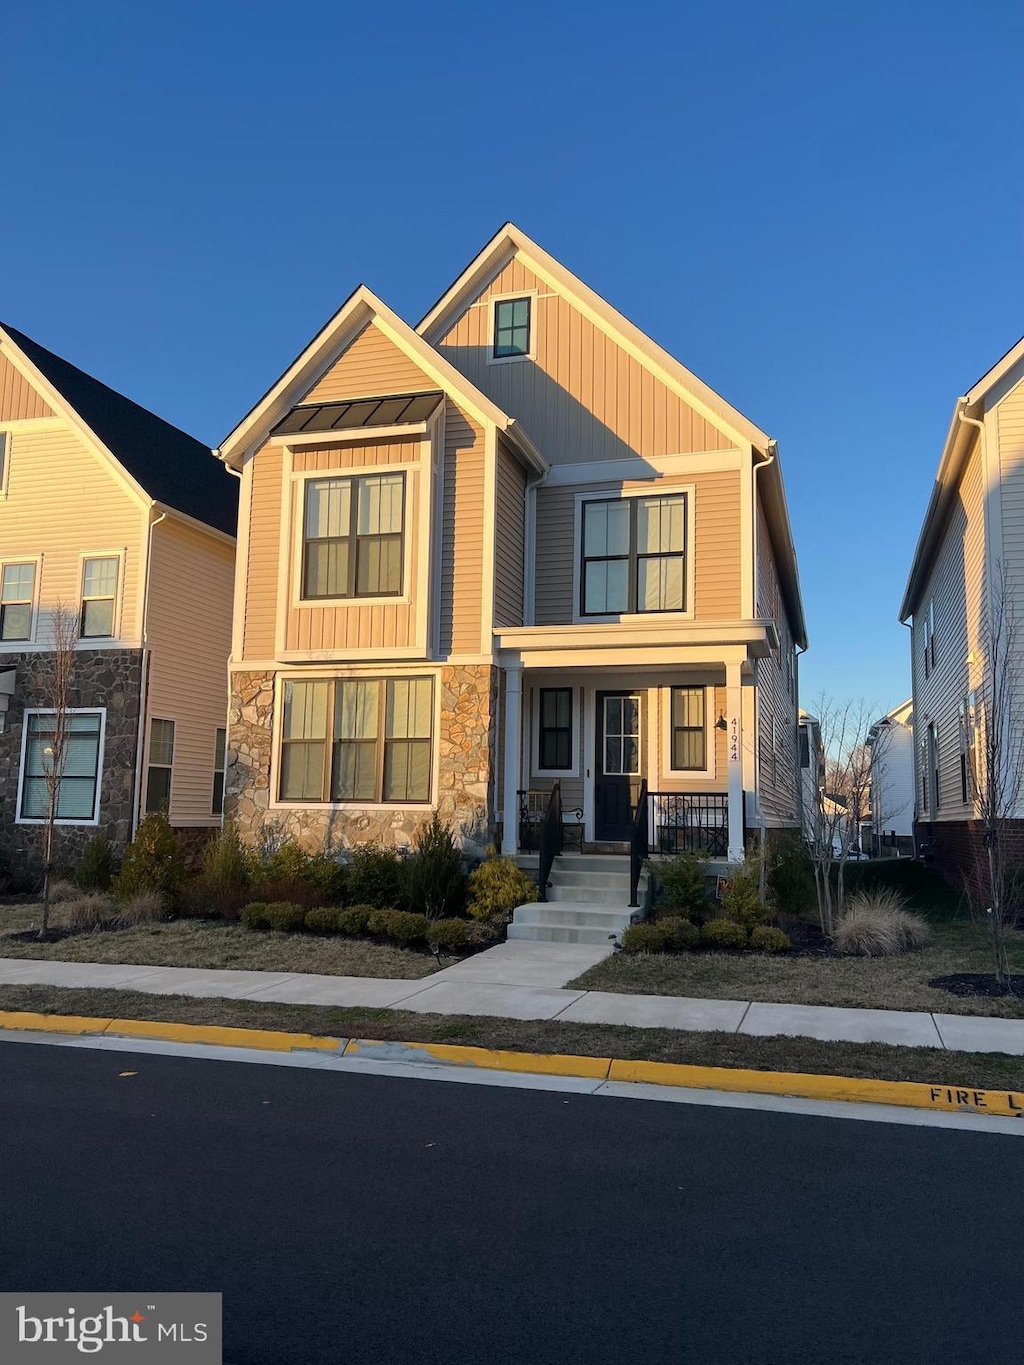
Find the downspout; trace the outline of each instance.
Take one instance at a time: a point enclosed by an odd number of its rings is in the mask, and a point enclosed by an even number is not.
[[[157,518],[149,523],[147,541],[145,584],[141,638],[142,644],[142,657],[140,689],[140,710],[134,785],[132,820],[132,839],[137,832],[141,807],[141,785],[147,711],[150,664],[151,660],[148,645],[148,618],[150,590],[153,537],[154,528],[166,518],[167,512],[161,512]]]
[[[230,738],[230,717],[232,694],[232,677],[230,665],[234,660],[229,652],[229,668],[226,680],[225,739],[223,784],[221,819],[221,830],[224,826],[227,803],[227,772],[229,764]],[[214,454],[222,462],[224,469],[241,483],[243,477],[242,470],[235,468],[223,460],[218,449]],[[239,590],[236,576],[233,585],[232,612],[234,612],[235,593]],[[234,564],[234,574],[237,575],[238,557],[238,547],[236,538],[236,552]],[[238,492],[241,496],[241,487]]]

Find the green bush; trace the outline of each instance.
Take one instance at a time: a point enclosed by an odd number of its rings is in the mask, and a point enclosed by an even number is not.
[[[801,837],[796,831],[779,831],[769,844],[767,868],[767,880],[770,897],[779,912],[799,917],[810,915],[816,911],[817,901],[812,862]]]
[[[431,924],[426,916],[413,912],[394,910],[389,913],[385,934],[391,940],[402,944],[425,940]]]
[[[468,880],[461,851],[450,828],[435,811],[417,830],[414,839],[414,851],[400,864],[399,881],[402,901],[433,920],[460,914],[465,908]]]
[[[720,918],[707,921],[700,930],[702,946],[718,950],[745,948],[747,944],[747,932],[743,925],[733,920]]]
[[[538,893],[537,884],[509,857],[488,857],[469,875],[469,897],[468,912],[475,920],[484,921],[499,918],[507,921],[517,907],[536,900]]]
[[[788,951],[791,947],[791,941],[786,933],[777,927],[768,925],[756,925],[750,933],[750,947],[755,950],[768,953],[780,953]]]
[[[698,949],[700,942],[700,930],[691,921],[679,916],[667,916],[656,921],[658,927],[665,936],[666,947],[673,951],[692,951]]]
[[[757,925],[765,923],[771,917],[771,910],[762,898],[761,888],[762,858],[758,855],[750,854],[745,861],[733,870],[728,888],[720,900],[719,905],[724,917],[733,921],[748,931]]]
[[[349,902],[354,905],[365,905],[380,909],[388,908],[397,904],[400,898],[399,876],[402,860],[397,850],[375,842],[356,846],[351,852],[347,869],[347,894]]]
[[[367,929],[369,917],[374,913],[374,907],[363,905],[357,905],[335,911],[338,932],[347,935],[358,935],[364,933]]]
[[[708,911],[706,854],[693,852],[659,858],[650,863],[650,870],[659,888],[655,904],[657,914],[679,915],[692,920],[704,919]]]
[[[372,910],[367,919],[366,928],[370,933],[387,936],[392,917],[399,912],[392,908],[377,908]]]
[[[339,928],[339,912],[336,907],[314,907],[306,912],[304,924],[306,930],[312,933],[321,934],[335,934]]]
[[[122,867],[113,884],[115,895],[123,901],[142,891],[158,891],[171,898],[176,894],[184,879],[185,867],[181,848],[165,814],[159,811],[146,816],[139,826],[135,838],[127,849]]]
[[[628,926],[622,934],[621,945],[622,951],[628,954],[662,953],[668,949],[668,936],[663,929],[661,923],[647,922]]]
[[[89,839],[84,848],[75,876],[75,881],[80,889],[87,892],[97,891],[105,892],[110,890],[115,873],[116,862],[113,848],[109,839],[105,834],[97,833]]]
[[[296,891],[295,900],[339,905],[346,901],[348,874],[347,865],[328,852],[309,853],[295,840],[289,839],[279,843],[263,856],[258,873],[263,888],[280,888],[290,886]]]
[[[208,841],[203,850],[201,870],[198,879],[188,888],[184,898],[188,911],[214,912],[228,918],[236,918],[240,909],[249,899],[254,885],[260,878],[260,868],[255,855],[243,846],[233,822],[228,820],[220,830]]]
[[[428,922],[427,941],[429,946],[434,953],[452,952],[465,946],[469,941],[471,926],[465,920],[456,918],[446,918]]]
[[[289,902],[254,902],[243,907],[240,913],[241,922],[248,928],[258,930],[275,930],[285,932],[296,932],[304,927],[307,910],[304,906]]]

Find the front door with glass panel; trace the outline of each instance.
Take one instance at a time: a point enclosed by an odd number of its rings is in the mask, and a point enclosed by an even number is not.
[[[597,715],[594,836],[597,841],[623,841],[629,838],[633,808],[638,798],[640,782],[643,774],[642,715],[642,695],[634,693],[597,693]]]

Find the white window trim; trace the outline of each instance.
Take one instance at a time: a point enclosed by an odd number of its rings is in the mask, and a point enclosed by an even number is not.
[[[715,728],[716,685],[681,682],[659,686],[658,711],[662,732],[661,755],[661,776],[665,781],[684,782],[691,779],[702,781],[715,778],[716,772],[716,738],[717,732]],[[700,769],[677,769],[672,766],[672,708],[671,695],[673,687],[690,688],[702,687],[705,693],[705,746],[706,766]]]
[[[286,811],[310,809],[325,812],[396,812],[405,811],[427,815],[438,808],[439,792],[440,727],[442,692],[440,669],[419,670],[415,669],[329,672],[322,673],[298,667],[294,672],[279,672],[275,679],[269,802],[268,809]],[[433,679],[433,714],[432,718],[430,796],[429,801],[404,803],[390,802],[357,802],[287,801],[279,798],[283,721],[283,691],[285,682],[318,681],[365,681],[417,678],[429,677]]]
[[[487,329],[485,351],[486,365],[500,365],[536,360],[536,346],[539,290],[535,287],[493,295],[487,300]],[[529,350],[525,354],[501,357],[493,356],[494,345],[496,304],[509,301],[530,298]]]
[[[590,490],[577,492],[574,501],[574,543],[572,624],[633,623],[658,620],[670,625],[674,622],[695,620],[695,484],[663,484],[659,481],[646,488]],[[638,497],[665,497],[686,495],[685,543],[687,547],[685,564],[687,609],[683,611],[645,612],[629,612],[607,615],[582,614],[581,608],[583,528],[583,508],[586,503]]]
[[[8,565],[34,564],[35,568],[31,614],[30,633],[26,640],[0,640],[0,652],[5,653],[23,652],[28,647],[36,645],[39,620],[39,610],[43,557],[40,553],[36,555],[7,555],[0,559],[0,583],[2,583],[3,569]]]
[[[66,708],[66,715],[91,714],[100,715],[100,728],[92,819],[77,819],[59,818],[54,821],[57,826],[98,826],[104,767],[106,709],[94,707],[80,708]],[[18,781],[15,824],[39,826],[48,824],[46,819],[21,816],[26,754],[29,728],[28,721],[33,715],[53,715],[58,709],[49,706],[25,709],[22,719],[22,734]]]
[[[176,718],[153,713],[149,716],[146,731],[146,750],[143,768],[144,783],[142,793],[142,815],[153,814],[147,807],[149,770],[152,766],[170,770],[171,776],[167,802],[167,815],[169,820],[173,807],[174,789],[174,770],[178,744],[178,722]],[[170,724],[173,728],[171,764],[155,764],[152,760],[152,730],[154,721],[162,721]]]
[[[0,426],[0,500],[6,500],[8,496],[10,463],[13,444],[12,433],[7,429]]]
[[[125,550],[121,549],[92,549],[80,553],[78,573],[78,620],[76,630],[76,648],[85,649],[101,647],[106,643],[121,639],[124,587],[124,570]],[[117,559],[117,577],[114,594],[112,630],[110,635],[82,637],[81,632],[84,601],[84,568],[86,561],[96,559]]]
[[[534,777],[569,778],[578,778],[580,774],[581,697],[579,687],[573,684],[557,683],[538,683],[530,688],[531,730],[531,772]],[[547,769],[540,767],[540,741],[541,717],[540,692],[560,688],[567,688],[571,694],[572,711],[571,720],[571,767],[564,769]]]
[[[389,605],[408,605],[412,602],[414,501],[418,494],[417,476],[421,469],[420,463],[407,462],[323,470],[293,471],[290,476],[292,539],[289,600],[292,609],[342,608],[346,609]],[[390,474],[401,473],[405,475],[403,494],[403,592],[399,595],[328,598],[303,598],[302,591],[304,520],[307,481],[313,479],[341,479]]]

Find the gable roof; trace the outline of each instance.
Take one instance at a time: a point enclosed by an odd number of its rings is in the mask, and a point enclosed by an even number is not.
[[[236,468],[240,466],[246,452],[261,444],[291,410],[298,394],[306,394],[371,321],[378,325],[388,338],[412,359],[441,389],[455,393],[477,420],[497,426],[532,467],[542,472],[548,467],[520,425],[507,415],[374,294],[365,284],[358,287],[214,452],[217,458]]]
[[[937,473],[916,546],[899,614],[900,621],[907,621],[916,610],[939,548],[964,470],[978,434],[972,423],[961,419],[979,419],[991,404],[987,402],[1004,381],[1012,382],[1014,370],[1024,362],[1024,336],[963,395],[957,399],[944,443]]]
[[[210,448],[101,382],[9,325],[0,323],[0,341],[9,343],[32,366],[82,422],[94,438],[153,501],[234,537],[237,519],[237,485],[210,461]]]
[[[797,561],[776,442],[672,356],[511,222],[506,222],[419,322],[416,331],[435,346],[477,296],[516,254],[532,271],[569,300],[576,308],[662,382],[741,446],[748,445],[767,460],[761,485],[785,603],[796,643],[806,649],[807,641]]]

